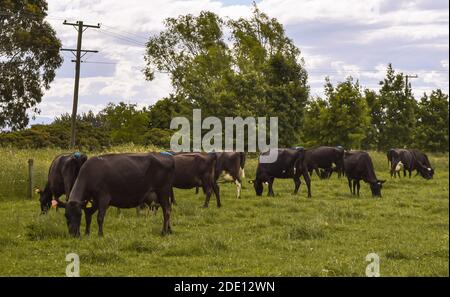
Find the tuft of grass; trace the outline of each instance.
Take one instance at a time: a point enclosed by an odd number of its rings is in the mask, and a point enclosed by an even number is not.
[[[50,218],[47,216],[41,216],[41,217],[25,225],[26,235],[29,240],[36,241],[42,240],[55,239],[68,238],[69,236],[65,224],[60,221]]]
[[[295,240],[312,240],[321,239],[325,237],[325,234],[323,230],[315,226],[298,226],[291,228],[291,229],[288,234],[288,239]]]
[[[385,257],[388,259],[395,260],[407,260],[411,258],[410,256],[398,250],[393,250],[385,253]]]

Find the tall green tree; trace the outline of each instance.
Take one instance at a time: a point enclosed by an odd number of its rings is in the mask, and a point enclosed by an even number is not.
[[[417,103],[412,94],[410,84],[406,85],[406,82],[403,73],[396,73],[391,64],[389,64],[386,73],[386,77],[380,83],[381,87],[379,93],[379,97],[382,113],[380,116],[378,149],[385,150],[394,147],[406,147],[413,145],[413,138],[416,120],[415,113]]]
[[[430,95],[424,94],[420,100],[417,110],[418,112],[418,117],[415,135],[415,145],[427,151],[448,151],[449,143],[449,107],[448,94],[445,94],[439,89],[432,91]]]
[[[126,104],[122,102],[116,105],[110,102],[106,108],[101,111],[100,116],[101,117],[105,127],[110,133],[111,140],[112,144],[115,144],[131,142],[138,144],[145,144],[145,133],[147,132],[149,121],[148,113],[145,109],[140,111],[135,104]]]
[[[228,116],[277,116],[279,120],[280,145],[292,145],[298,142],[303,115],[309,92],[307,84],[307,76],[299,50],[285,34],[283,27],[276,19],[271,19],[255,7],[251,18],[225,21],[212,12],[201,12],[199,16],[186,15],[165,20],[166,30],[155,36],[151,37],[147,45],[146,59],[147,63],[145,74],[147,79],[153,79],[155,70],[169,72],[174,90],[174,97],[191,104],[192,108],[201,108],[203,116],[215,116],[221,118]],[[225,43],[224,31],[230,32],[231,45]]]
[[[303,129],[303,133],[305,144],[309,146],[326,145],[334,146],[340,145],[348,149],[359,149],[366,134],[370,125],[370,119],[366,102],[361,92],[361,88],[358,81],[354,82],[352,77],[348,77],[344,82],[340,82],[334,87],[327,76],[325,84],[325,100],[321,99],[317,99],[309,103],[307,115]]]
[[[362,148],[367,150],[372,149],[378,149],[379,145],[379,137],[382,123],[383,115],[383,111],[381,107],[380,99],[376,91],[368,89],[364,89],[364,96],[368,110],[370,119],[370,124],[367,129],[366,135],[362,143]]]
[[[14,130],[23,128],[28,124],[29,120],[27,113],[30,109],[35,112],[40,112],[35,106],[42,101],[43,90],[48,89],[55,76],[55,70],[63,63],[59,52],[61,44],[50,24],[45,21],[47,9],[47,2],[43,0],[0,0],[0,129],[8,127]]]

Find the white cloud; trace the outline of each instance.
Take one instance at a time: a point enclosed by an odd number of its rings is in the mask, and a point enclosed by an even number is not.
[[[324,78],[327,74],[334,82],[344,80],[347,75],[360,79],[362,85],[375,88],[384,76],[387,63],[393,62],[394,67],[416,70],[420,77],[413,82],[414,89],[422,91],[440,87],[448,92],[448,73],[441,70],[448,70],[448,3],[436,5],[436,1],[426,0],[407,1],[370,0],[366,1],[354,0],[263,0],[258,2],[258,7],[270,16],[278,19],[287,29],[289,35],[300,48],[305,59],[312,94],[322,94]],[[49,0],[49,21],[55,29],[64,46],[74,48],[76,44],[76,32],[72,26],[63,26],[61,18],[71,21],[82,20],[89,24],[102,23],[102,30],[88,29],[83,36],[83,48],[100,50],[89,58],[90,61],[105,61],[117,64],[111,65],[94,64],[96,69],[85,76],[87,65],[82,65],[79,106],[80,112],[101,109],[108,102],[116,102],[123,100],[143,106],[152,104],[172,91],[167,74],[157,73],[153,82],[146,81],[141,71],[144,67],[144,45],[149,36],[158,32],[164,28],[163,19],[189,13],[196,14],[203,10],[210,10],[224,17],[236,18],[249,16],[252,9],[250,0],[247,5],[227,5],[226,1],[210,0],[167,1],[159,0],[150,1],[138,0],[101,0],[95,1]],[[39,106],[44,116],[54,116],[71,111],[73,91],[73,63],[67,60]],[[402,54],[395,54],[392,50],[397,50]],[[440,67],[436,70],[436,62]]]

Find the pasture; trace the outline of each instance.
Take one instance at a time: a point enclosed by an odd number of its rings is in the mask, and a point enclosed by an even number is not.
[[[33,150],[21,150],[2,148],[0,152],[0,276],[65,276],[66,254],[73,252],[80,256],[80,276],[365,276],[366,255],[373,252],[380,256],[380,276],[448,276],[449,245],[448,154],[428,154],[436,172],[433,180],[426,180],[418,176],[412,178],[390,179],[385,153],[370,152],[378,178],[388,180],[383,186],[381,199],[372,198],[368,184],[361,183],[361,197],[350,196],[346,178],[339,179],[334,174],[330,180],[319,180],[314,172],[312,179],[312,199],[307,199],[304,179],[298,195],[292,195],[293,180],[274,180],[275,198],[266,197],[267,187],[262,197],[257,197],[248,181],[255,176],[256,159],[247,159],[242,195],[238,201],[235,196],[236,190],[234,184],[220,184],[223,208],[217,209],[213,196],[208,209],[202,209],[203,194],[196,195],[194,190],[175,190],[178,205],[173,207],[172,218],[173,235],[161,237],[162,218],[161,209],[155,215],[147,212],[138,217],[134,209],[118,211],[111,207],[106,214],[103,239],[97,236],[97,222],[93,219],[90,237],[69,238],[63,209],[50,211],[48,215],[40,216],[37,194],[30,200],[26,198],[27,158],[35,158],[35,184],[43,187],[51,159],[62,151],[53,149]],[[143,151],[156,149],[132,146],[110,148],[108,152]],[[101,152],[87,152],[90,156]],[[84,216],[81,230],[84,231]]]

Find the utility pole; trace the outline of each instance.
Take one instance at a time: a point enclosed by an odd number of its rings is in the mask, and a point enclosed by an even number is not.
[[[80,70],[81,59],[85,54],[90,52],[95,53],[99,51],[93,50],[81,50],[82,42],[82,36],[84,31],[88,28],[100,28],[100,24],[94,25],[85,25],[82,20],[75,23],[69,23],[65,20],[62,25],[69,25],[73,26],[78,32],[77,45],[77,49],[68,49],[64,48],[60,51],[70,51],[75,57],[75,64],[76,62],[75,71],[75,79],[74,90],[73,105],[71,123],[71,133],[70,148],[75,148],[76,126],[76,121],[78,101],[79,88]]]
[[[418,75],[416,74],[414,75],[405,75],[405,95],[407,99],[408,97],[408,78],[418,78]]]

